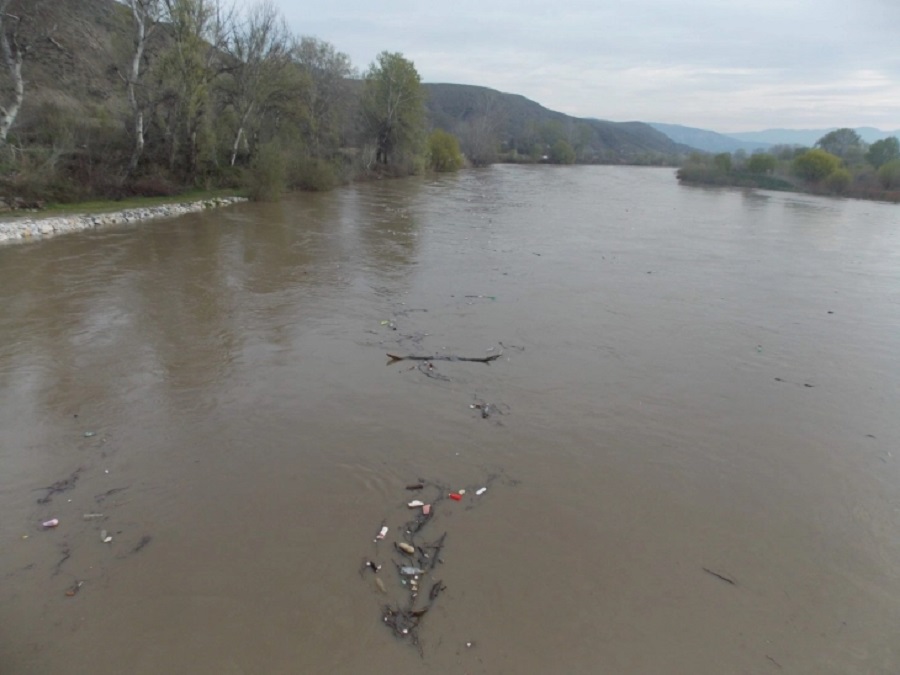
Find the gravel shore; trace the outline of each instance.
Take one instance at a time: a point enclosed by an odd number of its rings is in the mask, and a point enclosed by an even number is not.
[[[65,233],[85,230],[107,226],[160,218],[175,217],[185,214],[229,205],[247,200],[241,197],[219,197],[189,202],[177,203],[98,214],[85,214],[65,216],[23,218],[0,222],[0,244],[32,241]]]

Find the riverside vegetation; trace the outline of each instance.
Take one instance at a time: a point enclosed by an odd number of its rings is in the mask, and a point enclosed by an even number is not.
[[[286,189],[324,190],[354,179],[454,170],[466,164],[483,165],[501,160],[675,165],[686,149],[645,124],[574,118],[548,110],[523,97],[465,85],[423,85],[412,61],[397,52],[383,51],[363,73],[336,47],[315,37],[294,35],[272,2],[232,3],[228,0],[0,0],[0,196],[10,208],[31,208],[96,199],[126,199],[137,196],[170,196],[197,189],[230,189],[260,200],[276,199]]]
[[[710,154],[692,153],[678,171],[678,179],[685,183],[723,185],[806,192],[900,202],[900,143],[896,137],[890,137],[867,145],[853,129],[843,128],[828,133],[818,140],[813,148],[790,146],[777,146],[768,152],[759,152],[749,155],[745,152]]]

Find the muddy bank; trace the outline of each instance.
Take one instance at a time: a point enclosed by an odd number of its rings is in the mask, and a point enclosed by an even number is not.
[[[0,222],[0,243],[10,243],[25,242],[71,232],[154,219],[180,216],[187,213],[225,206],[246,200],[246,198],[233,196],[231,197],[219,197],[189,202],[167,204],[156,206],[130,209],[109,213],[30,218]]]

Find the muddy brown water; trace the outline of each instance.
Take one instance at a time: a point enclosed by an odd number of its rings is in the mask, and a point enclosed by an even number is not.
[[[161,222],[82,233],[0,250],[0,672],[5,673],[735,673],[898,673],[900,663],[900,209],[893,205],[785,194],[680,187],[669,169],[500,167],[445,177],[358,185],[322,195],[297,195],[278,205],[246,205]],[[394,527],[408,517],[406,484],[420,479],[467,491],[462,502],[438,501],[432,532],[449,534],[436,576],[448,587],[420,625],[421,655],[381,625],[381,605],[404,597],[394,575],[384,575],[387,597],[358,569],[365,556],[390,564],[390,548],[372,541],[383,521]],[[435,361],[431,378],[408,361],[387,365],[386,352],[482,357],[503,351],[491,365]],[[497,406],[487,420],[469,406],[479,401]],[[47,487],[71,477],[70,489],[48,495]],[[39,524],[52,516],[61,524],[45,532]]]

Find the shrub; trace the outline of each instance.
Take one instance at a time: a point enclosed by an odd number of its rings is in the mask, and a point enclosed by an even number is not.
[[[550,162],[557,164],[574,164],[576,157],[576,153],[570,144],[565,140],[562,139],[555,142],[551,148],[550,153]]]
[[[879,168],[877,173],[878,179],[884,188],[888,190],[900,188],[900,159],[895,159],[885,164]]]
[[[437,129],[428,138],[428,162],[431,169],[437,172],[454,172],[461,168],[463,161],[458,141],[455,136],[445,131]]]
[[[824,179],[835,171],[840,167],[841,161],[838,157],[820,149],[813,149],[805,152],[798,156],[793,162],[793,170],[796,175],[805,180],[812,182],[818,182]]]
[[[778,160],[773,155],[766,153],[755,153],[748,158],[745,167],[749,173],[758,174],[767,174],[772,172],[776,168]]]
[[[249,197],[255,201],[279,201],[285,189],[286,179],[286,164],[284,156],[278,146],[274,143],[268,143],[260,147],[246,174],[245,183]]]
[[[729,173],[732,169],[732,157],[728,152],[716,154],[713,158],[713,164],[718,171],[722,173]]]
[[[311,158],[300,155],[291,163],[288,180],[290,187],[311,191],[327,191],[332,189],[339,183],[334,164],[323,159],[317,158]]]
[[[825,184],[829,191],[838,194],[844,194],[852,183],[853,179],[849,171],[844,168],[838,168],[826,177]]]

